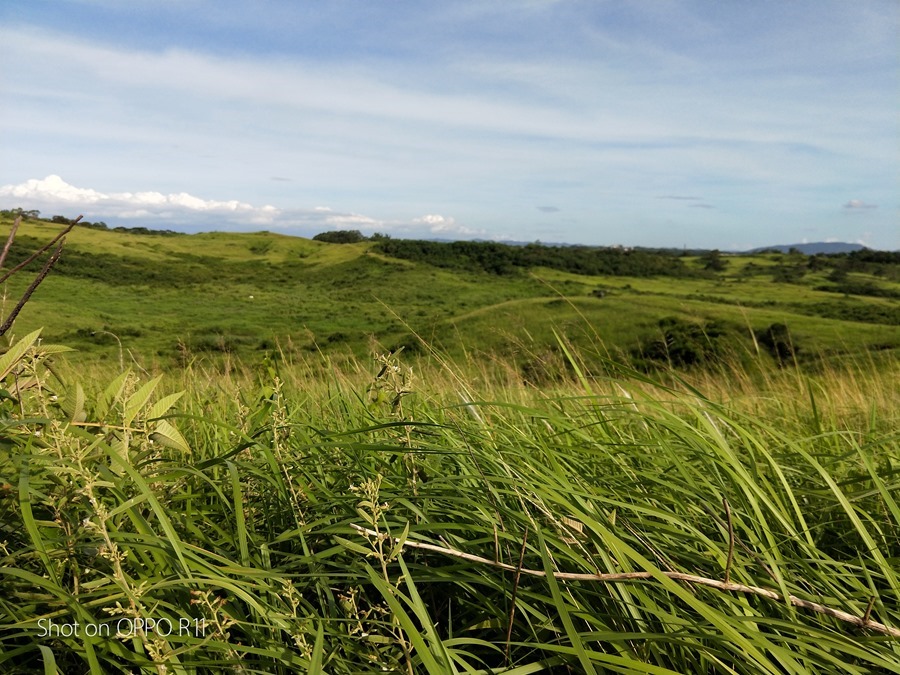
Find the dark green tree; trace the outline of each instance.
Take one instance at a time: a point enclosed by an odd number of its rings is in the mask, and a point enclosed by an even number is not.
[[[724,271],[730,262],[725,260],[719,250],[716,249],[711,251],[701,258],[701,260],[704,264],[704,269],[709,271],[718,272]]]

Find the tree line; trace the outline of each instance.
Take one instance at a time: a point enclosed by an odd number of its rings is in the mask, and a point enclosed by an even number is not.
[[[695,274],[678,256],[653,250],[579,246],[558,246],[535,244],[520,246],[491,242],[469,241],[440,242],[421,240],[380,239],[372,249],[388,256],[455,270],[486,272],[499,275],[511,275],[529,268],[544,267],[584,275],[607,275],[645,277],[652,276],[690,276]]]
[[[20,217],[26,220],[38,220],[57,224],[68,225],[75,223],[77,227],[142,235],[165,236],[171,236],[185,234],[180,232],[167,229],[153,229],[141,226],[127,228],[122,226],[110,227],[103,221],[92,222],[83,219],[76,222],[72,219],[62,215],[54,215],[48,218],[42,217],[39,210],[26,210],[22,208],[0,209],[0,217],[14,218]]]

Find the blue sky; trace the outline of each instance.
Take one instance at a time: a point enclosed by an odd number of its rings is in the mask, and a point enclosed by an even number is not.
[[[120,225],[196,230],[268,230],[307,236],[329,229],[357,229],[406,237],[513,239],[531,241],[741,249],[759,245],[828,240],[859,241],[877,248],[900,248],[900,3],[895,0],[832,1],[544,0],[405,2],[289,2],[285,0],[3,0],[0,14],[0,208],[22,207]]]

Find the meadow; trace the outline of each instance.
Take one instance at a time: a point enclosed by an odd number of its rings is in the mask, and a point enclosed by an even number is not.
[[[532,673],[876,673],[900,671],[900,542],[897,333],[894,298],[815,289],[850,281],[893,292],[892,270],[806,272],[800,284],[772,281],[790,257],[769,254],[731,261],[724,271],[672,278],[580,275],[551,267],[500,275],[386,257],[371,242],[337,245],[266,234],[159,236],[75,229],[67,249],[71,268],[54,270],[21,313],[0,362],[0,660],[1,672]],[[856,322],[825,316],[836,303],[859,308]],[[7,289],[11,303],[29,279],[13,278]],[[700,259],[687,258],[686,267],[705,273]],[[781,322],[789,333],[765,330]]]
[[[778,322],[788,327],[797,358],[811,362],[859,356],[876,350],[893,357],[900,346],[900,264],[786,255],[726,256],[722,271],[707,270],[701,256],[657,256],[621,251],[612,260],[627,274],[584,274],[551,267],[513,267],[491,271],[487,260],[439,251],[443,257],[399,250],[394,258],[379,250],[389,242],[328,243],[269,233],[214,233],[162,236],[76,227],[68,236],[62,258],[17,319],[16,331],[21,335],[43,327],[44,338],[76,349],[75,359],[86,364],[130,362],[155,373],[182,366],[195,358],[252,361],[286,355],[298,360],[320,352],[335,360],[359,358],[401,346],[427,357],[423,340],[456,360],[496,360],[514,365],[526,379],[547,361],[558,362],[557,330],[588,355],[602,343],[602,356],[627,360],[667,335],[661,320],[673,319],[703,331],[711,326],[727,333],[720,346],[752,361],[763,351],[756,336]],[[21,225],[10,259],[10,266],[63,229],[61,224],[29,219]],[[4,314],[31,279],[17,274],[5,286]],[[675,267],[676,276],[654,273],[654,267]],[[0,218],[0,237],[5,236],[12,221]],[[631,259],[643,255],[647,275]],[[553,256],[544,255],[533,262],[555,264]]]

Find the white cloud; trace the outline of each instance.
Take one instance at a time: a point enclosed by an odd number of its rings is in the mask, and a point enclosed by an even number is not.
[[[68,184],[58,175],[50,175],[43,179],[31,179],[16,185],[7,185],[0,187],[0,198],[14,198],[20,201],[16,206],[34,206],[39,208],[66,209],[77,207],[91,212],[91,216],[134,218],[170,217],[176,213],[238,214],[249,222],[259,222],[274,219],[281,212],[272,205],[257,207],[235,200],[224,201],[206,200],[186,193],[164,194],[157,192],[139,192],[105,193],[89,188],[81,188]]]
[[[426,215],[413,219],[410,224],[414,227],[421,226],[426,226],[431,234],[450,235],[455,235],[467,237],[478,236],[486,236],[488,233],[484,230],[469,227],[456,222],[455,218],[445,216],[438,214],[426,214]]]
[[[154,191],[107,193],[71,185],[56,174],[42,179],[31,179],[19,184],[0,186],[0,200],[10,203],[0,205],[59,212],[71,217],[77,210],[89,221],[111,219],[117,224],[127,221],[126,225],[146,225],[187,230],[210,227],[223,230],[268,228],[294,231],[300,234],[310,234],[324,230],[357,229],[369,233],[377,231],[392,232],[412,237],[434,235],[461,237],[488,236],[487,231],[461,225],[454,218],[437,214],[428,214],[408,220],[386,220],[358,213],[336,211],[326,205],[305,209],[283,209],[270,205],[256,206],[236,200],[221,201],[204,199],[187,193],[162,194]]]
[[[444,228],[453,226],[454,222],[454,218],[448,218],[438,214],[428,214],[412,220],[415,223],[429,225],[434,231],[438,231]]]

